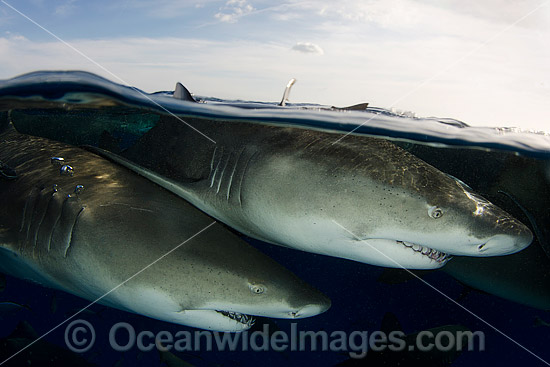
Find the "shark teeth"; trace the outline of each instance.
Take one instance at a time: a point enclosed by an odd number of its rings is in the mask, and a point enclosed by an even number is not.
[[[223,311],[215,310],[219,313],[236,321],[242,324],[247,325],[249,329],[255,323],[255,319],[251,316],[244,314],[239,313],[230,311]]]
[[[396,242],[421,254],[428,257],[433,260],[439,263],[443,263],[451,259],[452,257],[445,253],[423,246],[403,241],[397,240]]]

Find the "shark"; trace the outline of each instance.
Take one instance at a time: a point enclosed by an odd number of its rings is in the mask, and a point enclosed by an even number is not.
[[[522,250],[531,243],[533,236],[529,228],[511,215],[473,191],[469,186],[437,169],[384,138],[355,135],[344,136],[335,132],[234,120],[215,120],[203,118],[185,118],[187,122],[214,140],[216,145],[197,139],[179,119],[163,115],[157,124],[120,156],[95,147],[91,150],[120,164],[164,187],[220,221],[248,236],[270,243],[310,252],[343,258],[380,266],[416,269],[433,269],[443,267],[453,255],[483,257],[511,254]],[[197,103],[179,82],[174,95],[188,103]]]
[[[185,201],[148,180],[122,167],[83,149],[43,138],[22,134],[16,131],[7,113],[3,113],[0,125],[0,158],[3,174],[0,181],[0,272],[29,280],[122,310],[169,322],[208,330],[238,332],[250,328],[256,316],[295,319],[317,315],[330,308],[330,301],[325,295]]]
[[[549,160],[536,158],[513,152],[494,150],[483,150],[467,148],[440,149],[420,144],[408,144],[407,149],[415,155],[445,172],[468,182],[476,192],[481,192],[493,202],[529,226],[534,235],[534,240],[528,248],[512,255],[484,258],[478,258],[457,256],[440,270],[453,277],[470,289],[474,289],[518,303],[542,310],[550,310],[550,246],[548,229],[550,221],[549,202],[550,189]],[[411,278],[409,273],[387,272],[393,275],[384,280],[401,282],[407,278]]]
[[[467,184],[444,173],[383,138],[355,135],[344,136],[339,133],[290,126],[272,125],[245,121],[186,118],[187,122],[214,140],[216,144],[198,140],[178,118],[163,115],[157,124],[120,156],[95,147],[91,150],[128,168],[169,190],[225,224],[248,236],[270,243],[310,252],[343,258],[380,266],[416,269],[434,269],[444,266],[453,255],[483,257],[511,254],[526,248],[534,238],[530,229],[511,215],[473,191]],[[182,92],[183,85],[177,84],[176,94],[187,102],[195,103],[190,94]]]
[[[535,240],[529,247],[517,253],[511,255],[481,258],[456,256],[442,268],[436,271],[445,273],[457,280],[463,287],[461,294],[454,300],[463,305],[463,300],[476,290],[484,297],[489,294],[520,304],[546,311],[550,310],[550,262],[539,242]],[[400,284],[422,278],[434,270],[409,270],[388,268],[379,276],[378,281],[389,285]]]
[[[526,249],[518,253],[506,256],[486,258],[457,257],[447,264],[442,270],[464,284],[475,289],[524,305],[543,310],[550,310],[550,262],[540,244],[537,241]]]

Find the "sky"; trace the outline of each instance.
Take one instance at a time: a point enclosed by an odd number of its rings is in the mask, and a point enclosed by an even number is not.
[[[344,106],[367,102],[374,106],[414,112],[419,117],[433,116],[455,118],[475,126],[501,126],[550,131],[550,0],[338,0],[287,1],[247,0],[133,0],[0,0],[0,80],[36,70],[87,70],[119,83],[134,86],[148,92],[173,89],[178,80],[196,95],[259,101],[279,101],[289,78],[297,79],[290,96],[290,102],[305,102]]]

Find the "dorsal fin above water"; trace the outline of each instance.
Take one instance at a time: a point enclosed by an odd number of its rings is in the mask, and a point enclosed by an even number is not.
[[[193,102],[197,102],[193,97],[189,91],[179,82],[177,82],[175,88],[173,95],[174,98],[176,99]]]
[[[286,87],[281,101],[279,104],[281,106],[285,106],[288,100],[291,88],[295,84],[296,80],[297,79],[293,78],[289,80]]]
[[[368,103],[361,103],[350,106],[344,107],[338,107],[332,106],[332,109],[337,110],[344,110],[359,111],[363,111],[367,109],[368,105]]]

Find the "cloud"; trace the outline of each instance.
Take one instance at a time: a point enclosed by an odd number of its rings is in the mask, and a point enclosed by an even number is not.
[[[319,46],[315,44],[307,42],[299,42],[293,46],[292,50],[298,51],[304,53],[310,53],[314,54],[323,55],[324,53],[323,49]]]
[[[549,3],[536,0],[510,1],[506,0],[486,0],[482,1],[472,0],[423,0],[424,2],[431,3],[443,9],[498,23],[502,25],[508,25],[516,22],[520,19],[522,20],[516,24],[520,27],[546,29],[550,29],[548,25],[550,18]]]
[[[284,43],[253,41],[212,41],[171,37],[161,38],[143,38],[133,37],[97,40],[71,40],[72,45],[122,79],[118,80],[59,42],[38,42],[15,35],[0,38],[0,79],[36,70],[80,69],[90,71],[117,82],[134,86],[149,92],[172,89],[176,81],[180,81],[196,94],[231,99],[244,99],[262,101],[277,101],[289,77],[296,77],[301,83],[293,89],[292,100],[298,102],[312,102],[333,105],[349,105],[361,102],[368,102],[375,106],[414,111],[419,116],[453,117],[474,125],[513,126],[521,125],[542,130],[549,130],[545,116],[550,115],[550,106],[547,101],[550,97],[550,50],[534,43],[525,44],[527,37],[522,32],[516,37],[507,37],[504,43],[480,51],[452,69],[427,83],[423,83],[462,56],[464,50],[471,50],[473,44],[450,37],[426,40],[381,42],[373,46],[355,39],[346,42],[341,39],[323,38],[324,55],[313,62],[301,52],[288,52],[288,46]],[[376,52],[365,52],[369,47],[375,48]],[[502,106],[519,106],[514,109]]]
[[[213,16],[223,22],[232,23],[236,23],[240,17],[244,16],[251,13],[255,10],[246,0],[228,0],[223,8],[219,9],[222,10]]]
[[[264,101],[277,101],[288,79],[295,76],[301,83],[292,92],[293,101],[343,105],[366,102],[376,106],[414,111],[419,116],[453,117],[474,125],[527,125],[549,130],[544,117],[550,115],[550,49],[546,46],[550,31],[534,22],[528,27],[520,26],[506,27],[515,10],[500,8],[492,15],[485,7],[475,12],[454,11],[459,5],[458,0],[417,0],[389,0],[389,6],[373,0],[298,1],[252,10],[251,0],[223,1],[222,8],[208,0],[204,9],[194,10],[195,1],[158,0],[164,11],[172,10],[171,16],[184,13],[198,22],[209,21],[209,29],[194,34],[205,39],[178,37],[104,37],[100,39],[67,39],[67,41],[122,78],[126,83],[148,91],[169,90],[178,79],[197,94]],[[116,80],[62,44],[55,42],[39,42],[29,36],[26,40],[16,34],[27,34],[13,27],[11,34],[0,32],[0,78],[9,78],[21,73],[42,69],[83,69]],[[224,22],[237,22],[244,14],[249,18],[233,26],[231,35],[223,34],[227,27]],[[217,21],[212,17],[218,10],[220,15]],[[147,12],[148,19],[160,17]]]
[[[489,0],[482,2],[474,0],[343,0],[336,1],[328,0],[304,1],[294,0],[287,8],[306,22],[304,29],[310,29],[343,35],[348,33],[357,34],[366,37],[376,32],[385,31],[388,36],[399,36],[405,38],[440,35],[451,35],[457,37],[475,39],[482,37],[488,38],[512,25],[511,29],[524,28],[545,32],[550,32],[550,4],[535,0],[512,1],[506,0]],[[387,32],[400,32],[392,35]],[[285,11],[280,12],[283,16]]]
[[[54,11],[55,14],[61,16],[67,16],[72,14],[76,7],[75,4],[77,0],[68,0],[62,4],[57,6]]]

